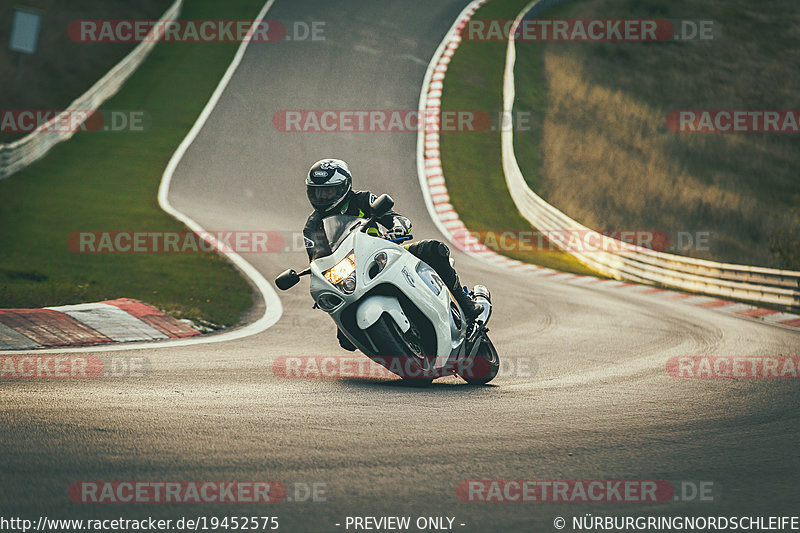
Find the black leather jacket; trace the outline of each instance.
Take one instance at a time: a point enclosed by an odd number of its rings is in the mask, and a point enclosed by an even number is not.
[[[340,204],[333,209],[322,213],[315,210],[310,214],[303,230],[305,246],[311,260],[331,254],[330,245],[324,232],[323,219],[327,217],[340,214],[368,218],[372,215],[371,204],[377,197],[368,191],[355,191],[351,190]],[[389,212],[377,221],[386,228],[391,228],[397,223],[401,224],[408,233],[412,227],[409,219],[393,211]]]

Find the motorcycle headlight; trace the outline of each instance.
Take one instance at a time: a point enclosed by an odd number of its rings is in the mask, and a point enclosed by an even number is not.
[[[353,250],[349,254],[335,265],[323,273],[326,280],[339,290],[346,294],[350,294],[354,292],[356,285],[355,259]]]

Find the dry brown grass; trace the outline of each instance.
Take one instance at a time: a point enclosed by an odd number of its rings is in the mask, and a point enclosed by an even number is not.
[[[587,226],[601,229],[632,228],[711,232],[711,252],[690,250],[687,255],[800,270],[800,134],[776,133],[721,134],[671,132],[665,120],[670,111],[678,109],[798,109],[797,88],[800,76],[800,7],[795,0],[777,0],[763,6],[748,0],[636,1],[594,0],[574,3],[563,16],[578,18],[616,18],[655,17],[689,19],[713,19],[722,25],[722,39],[702,42],[631,44],[550,43],[544,46],[544,77],[547,91],[538,164],[528,171],[539,175],[537,189],[549,201]],[[541,54],[541,45],[519,44],[517,71]],[[526,150],[517,143],[518,155]]]

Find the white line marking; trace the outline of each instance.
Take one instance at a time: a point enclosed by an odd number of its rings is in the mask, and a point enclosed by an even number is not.
[[[733,314],[742,311],[754,308],[755,307],[749,304],[737,303],[727,305],[719,306],[714,308],[716,311],[724,313]]]
[[[700,295],[695,295],[684,299],[683,302],[692,305],[700,305],[716,301],[721,299],[718,297],[712,297]],[[713,307],[708,309],[714,309]]]
[[[788,321],[793,320],[799,318],[796,314],[784,312],[774,313],[776,314],[764,315],[763,318],[764,322],[770,323],[774,324],[783,321]]]

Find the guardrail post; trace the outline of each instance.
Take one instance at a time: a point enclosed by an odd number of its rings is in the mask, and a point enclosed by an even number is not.
[[[7,177],[8,155],[8,150],[6,145],[2,144],[0,147],[0,179]]]

